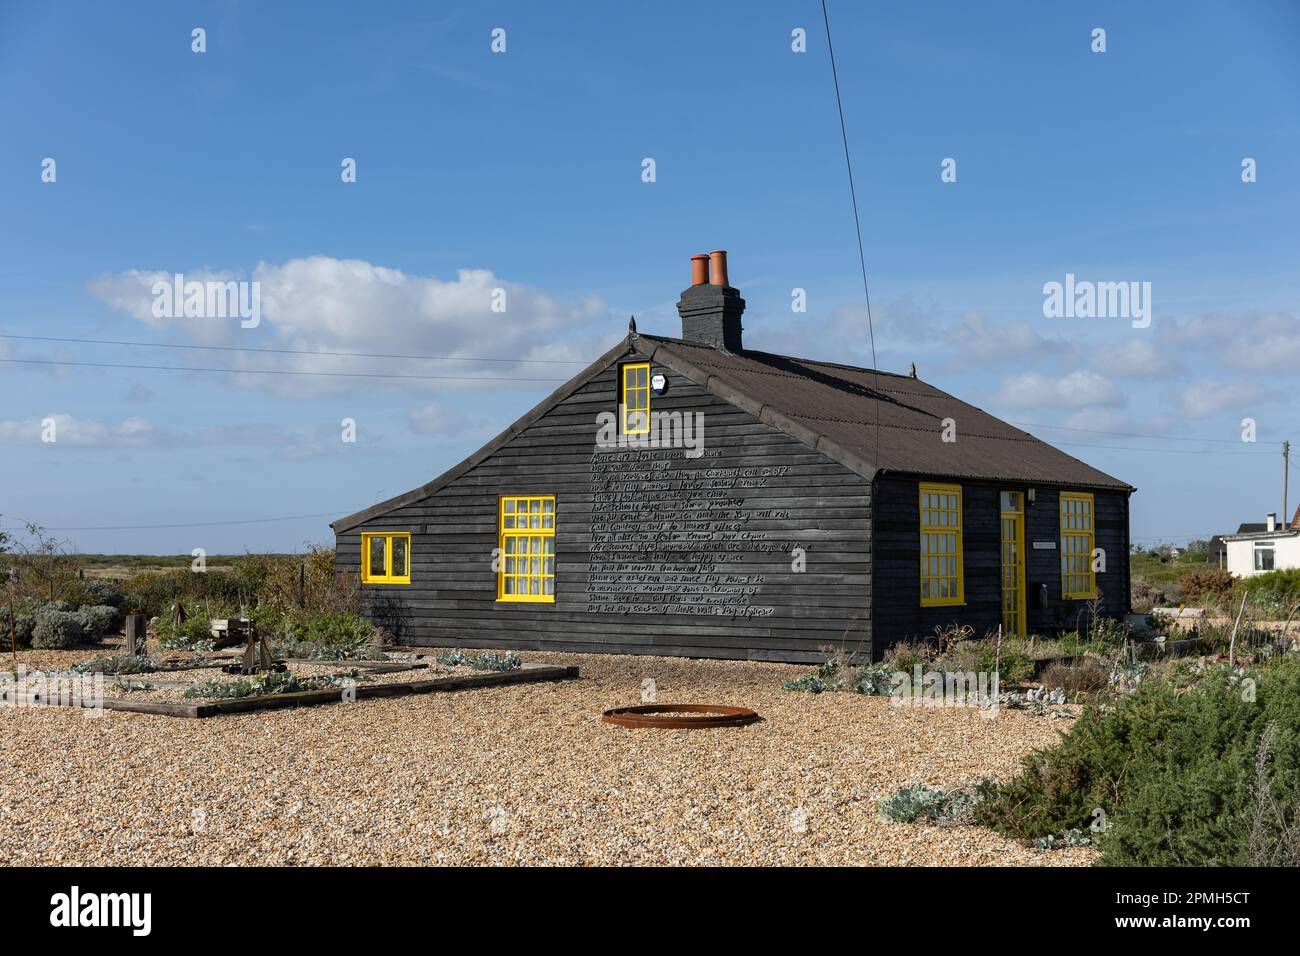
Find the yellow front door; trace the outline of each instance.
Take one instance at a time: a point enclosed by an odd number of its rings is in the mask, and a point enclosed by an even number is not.
[[[1026,634],[1025,591],[1024,519],[1023,493],[1014,491],[1002,491],[1001,496],[1001,555],[1002,581],[1001,588],[1003,633],[1013,635]]]

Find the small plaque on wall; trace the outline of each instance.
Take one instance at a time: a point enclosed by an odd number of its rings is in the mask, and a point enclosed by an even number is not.
[[[668,386],[667,377],[663,374],[654,374],[651,379],[651,388],[654,394],[659,395],[666,393]]]
[[[1034,550],[1055,550],[1057,546],[1056,541],[1035,541],[1031,544]]]

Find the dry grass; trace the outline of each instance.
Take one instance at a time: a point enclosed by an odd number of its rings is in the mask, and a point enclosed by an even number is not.
[[[0,835],[10,864],[749,864],[1085,864],[1096,856],[1086,848],[1039,853],[981,829],[884,824],[875,817],[877,800],[912,782],[951,786],[983,776],[1006,777],[1028,750],[1055,742],[1060,723],[1008,710],[989,720],[968,709],[901,709],[882,698],[782,692],[778,685],[806,668],[762,663],[527,653],[524,660],[580,665],[581,680],[193,720],[109,712],[94,720],[66,710],[0,710]],[[601,724],[598,714],[607,707],[638,703],[643,677],[655,678],[660,702],[722,702],[752,706],[766,718],[759,724],[732,730],[636,731]],[[27,667],[68,666],[85,652],[26,652]]]
[[[1038,680],[1042,686],[1048,689],[1058,688],[1064,691],[1070,700],[1087,699],[1108,687],[1110,669],[1099,660],[1087,658],[1070,663],[1057,662],[1049,663]]]

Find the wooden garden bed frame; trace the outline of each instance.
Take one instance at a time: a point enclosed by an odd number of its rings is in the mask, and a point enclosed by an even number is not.
[[[186,718],[203,718],[265,710],[313,706],[344,702],[345,695],[354,696],[355,700],[466,690],[488,687],[576,679],[580,674],[577,666],[555,666],[525,663],[515,670],[451,676],[418,681],[367,685],[357,684],[346,689],[336,688],[201,702],[174,702],[136,701],[118,698],[105,698],[102,703],[104,710],[108,710]]]

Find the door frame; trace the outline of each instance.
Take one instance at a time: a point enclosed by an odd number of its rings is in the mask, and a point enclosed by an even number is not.
[[[1007,632],[1006,585],[1006,546],[1004,522],[1010,517],[1016,524],[1016,538],[1014,543],[1018,557],[1017,578],[1015,582],[1017,593],[1016,619],[1019,624],[1020,636],[1028,635],[1026,590],[1027,556],[1025,552],[1026,496],[1024,489],[999,489],[999,557],[999,597],[1000,619],[1004,632]],[[1004,493],[1016,494],[1019,500],[1019,510],[1005,510],[1002,497]]]

